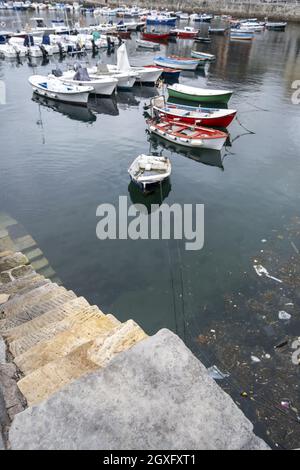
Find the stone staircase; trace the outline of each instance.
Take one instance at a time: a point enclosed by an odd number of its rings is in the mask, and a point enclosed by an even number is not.
[[[64,386],[85,374],[104,367],[116,356],[147,337],[143,330],[132,320],[122,323],[110,314],[105,314],[96,306],[92,306],[83,298],[51,281],[35,271],[24,254],[7,250],[0,252],[0,334],[6,343],[6,365],[13,365],[18,388],[17,393],[21,392],[28,406],[34,405],[46,399],[60,390]]]

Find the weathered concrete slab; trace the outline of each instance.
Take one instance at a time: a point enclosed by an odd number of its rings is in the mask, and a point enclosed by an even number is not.
[[[17,371],[15,365],[11,363],[5,364],[0,364],[0,392],[3,396],[8,416],[12,420],[16,414],[21,412],[24,408],[24,399],[19,390],[17,386],[17,382],[18,378],[17,375]]]
[[[204,366],[198,361],[177,336],[167,330],[162,330],[158,334],[139,343],[131,349],[119,355],[108,364],[106,368],[83,377],[67,386],[48,400],[33,408],[29,408],[15,417],[9,436],[12,449],[107,449],[111,450],[136,449],[183,449],[267,449],[267,445],[253,434],[253,426],[245,417],[232,400],[209,376]]]
[[[2,337],[0,335],[0,364],[2,364],[6,363],[6,345]]]

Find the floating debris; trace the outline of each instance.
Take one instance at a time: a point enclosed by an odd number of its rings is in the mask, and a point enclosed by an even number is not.
[[[289,341],[288,343],[288,340],[286,340],[282,342],[275,346],[274,349],[280,349],[288,345]]]
[[[282,283],[283,281],[277,278],[270,275],[266,268],[265,268],[261,265],[254,265],[254,268],[258,276],[260,277],[264,276],[269,278],[277,282]]]
[[[215,380],[224,380],[224,379],[229,377],[229,374],[225,373],[223,373],[219,370],[217,366],[216,367],[215,365],[209,368],[208,367],[208,372],[210,377]]]
[[[261,361],[258,357],[254,356],[251,356],[251,361],[254,363],[260,363]]]
[[[292,317],[288,312],[284,311],[280,311],[279,314],[279,319],[285,321],[287,321],[291,319]]]
[[[298,249],[293,241],[291,241],[291,245],[296,253],[297,254],[299,255],[300,254],[299,249]]]

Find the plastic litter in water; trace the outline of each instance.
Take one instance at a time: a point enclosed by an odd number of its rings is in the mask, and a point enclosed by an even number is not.
[[[264,276],[269,278],[277,282],[282,283],[283,281],[275,277],[271,276],[266,268],[265,268],[261,265],[255,265],[253,266],[258,276],[260,277]]]
[[[290,409],[291,405],[291,402],[288,400],[282,400],[281,403],[281,407],[285,409]]]
[[[288,312],[284,311],[280,311],[278,317],[279,315],[279,319],[282,320],[286,321],[291,319],[292,317]]]
[[[210,367],[208,370],[209,375],[212,379],[217,380],[224,380],[224,379],[229,377],[229,374],[225,373],[223,373],[219,370],[217,366],[213,365],[215,366]]]
[[[254,356],[251,356],[251,361],[254,363],[260,363],[261,361],[258,357]]]

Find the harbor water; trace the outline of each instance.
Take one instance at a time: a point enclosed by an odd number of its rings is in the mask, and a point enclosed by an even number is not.
[[[238,118],[230,127],[230,139],[221,153],[204,151],[197,155],[149,138],[143,114],[145,105],[159,92],[155,87],[135,86],[132,91],[121,91],[111,98],[91,97],[87,109],[35,100],[27,79],[33,74],[46,75],[58,66],[64,70],[76,60],[72,56],[61,60],[55,56],[44,64],[40,58],[33,61],[0,60],[0,79],[6,86],[6,104],[0,104],[0,212],[8,214],[24,226],[36,241],[66,287],[85,297],[107,313],[113,313],[122,321],[132,318],[150,335],[166,327],[177,333],[208,367],[215,365],[230,377],[220,382],[257,426],[257,432],[274,447],[299,447],[300,431],[299,417],[294,410],[299,406],[299,366],[292,364],[291,351],[279,352],[274,347],[286,338],[290,341],[300,335],[300,282],[297,276],[289,286],[258,276],[253,267],[258,261],[277,277],[294,262],[299,265],[300,235],[299,217],[300,197],[300,104],[292,104],[293,82],[300,79],[300,26],[289,24],[285,32],[266,31],[256,34],[253,42],[230,41],[227,36],[212,36],[212,44],[197,44],[196,49],[216,55],[217,60],[204,70],[181,73],[180,84],[234,90],[229,107],[238,110]],[[129,203],[205,204],[205,243],[201,251],[185,251],[185,241],[147,240],[99,240],[96,236],[96,211],[99,204],[110,203],[118,207],[119,196],[127,196]],[[138,154],[158,151],[172,160],[172,175],[161,191],[145,196],[129,181],[128,168]],[[135,65],[151,64],[154,56],[176,54],[189,57],[194,42],[179,39],[161,47],[160,53],[136,49],[136,33],[126,44],[131,63]],[[26,23],[28,14],[0,11],[0,18],[10,30]],[[93,64],[100,60],[105,63],[116,63],[116,55],[101,51],[96,58],[89,54],[79,60]],[[279,321],[278,312],[287,309],[293,318],[288,322]],[[280,408],[283,399],[293,402],[292,409]],[[94,17],[86,17],[86,23],[94,23]],[[203,35],[207,34],[208,25],[202,25]],[[260,363],[251,360],[251,356],[259,357]],[[51,14],[44,14],[46,21],[50,22]]]

